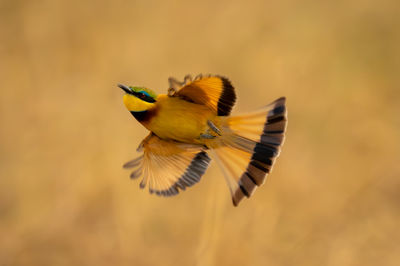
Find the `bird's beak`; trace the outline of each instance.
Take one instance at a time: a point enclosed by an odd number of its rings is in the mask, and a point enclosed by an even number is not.
[[[126,86],[121,84],[118,84],[118,88],[119,87],[127,93],[129,94],[133,94],[129,87]]]

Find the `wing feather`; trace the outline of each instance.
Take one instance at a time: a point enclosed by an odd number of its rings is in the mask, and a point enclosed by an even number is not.
[[[123,167],[128,169],[132,169],[131,178],[136,179],[141,177],[140,188],[149,187],[149,192],[161,196],[172,196],[178,194],[180,190],[184,190],[189,187],[199,182],[202,176],[205,172],[210,162],[210,159],[204,150],[203,146],[187,144],[175,141],[161,139],[154,134],[150,133],[150,135],[144,139],[141,145],[144,153],[137,158],[126,163]]]
[[[179,89],[173,96],[176,97],[180,97],[185,100],[195,103],[207,106],[219,116],[228,116],[236,100],[236,97],[234,89],[231,83],[227,78],[220,76],[205,76],[199,75],[193,80],[186,75],[184,82],[177,82],[175,78],[170,78],[170,85],[174,90]]]

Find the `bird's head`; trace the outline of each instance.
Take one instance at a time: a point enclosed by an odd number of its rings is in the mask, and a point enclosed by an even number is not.
[[[157,95],[149,89],[141,87],[130,87],[123,85],[119,84],[118,86],[127,93],[123,96],[123,101],[126,107],[131,113],[134,112],[144,112],[154,107],[156,101]]]

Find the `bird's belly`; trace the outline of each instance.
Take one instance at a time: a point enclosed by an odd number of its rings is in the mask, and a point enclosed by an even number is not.
[[[162,117],[162,115],[152,121],[152,130],[155,134],[161,138],[166,139],[172,139],[185,142],[193,142],[199,138],[200,134],[206,130],[207,126],[207,117],[203,115],[198,115],[190,113],[184,114],[177,114],[172,117]]]
[[[206,131],[208,127],[207,124],[207,120],[214,120],[215,116],[208,108],[194,104],[190,104],[189,109],[187,105],[181,106],[174,105],[173,107],[168,108],[168,106],[161,109],[158,113],[152,120],[149,125],[148,129],[155,133],[158,137],[165,139],[172,139],[189,143],[199,143],[198,138],[199,140],[200,135]]]

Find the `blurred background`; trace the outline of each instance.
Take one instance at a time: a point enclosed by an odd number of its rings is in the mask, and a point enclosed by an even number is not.
[[[398,265],[400,258],[400,163],[400,6],[396,0],[370,1],[249,1],[145,1],[14,1],[0,0],[0,7],[0,248],[0,265],[325,265]],[[266,104],[281,96],[287,96],[289,121],[287,137],[283,150],[266,184],[237,208],[233,208],[228,189],[217,165],[213,164],[199,184],[174,198],[159,198],[139,189],[138,182],[129,179],[129,172],[122,170],[122,164],[136,156],[135,148],[148,133],[125,109],[118,83],[150,87],[158,93],[166,93],[168,76],[182,79],[184,74],[212,73],[230,77],[237,91],[238,100],[233,113],[245,112]]]

